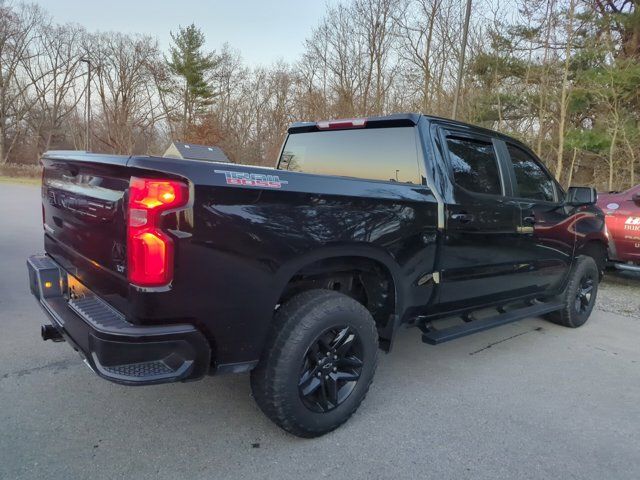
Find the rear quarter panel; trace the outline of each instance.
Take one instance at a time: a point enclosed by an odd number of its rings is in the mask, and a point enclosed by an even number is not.
[[[147,317],[188,316],[215,340],[217,362],[226,364],[250,361],[258,359],[276,304],[288,281],[300,268],[322,258],[346,256],[362,256],[376,260],[387,268],[396,281],[397,313],[408,313],[428,303],[433,286],[418,286],[417,281],[425,273],[433,270],[435,256],[437,224],[437,203],[431,191],[425,186],[314,175],[245,166],[147,157],[138,157],[131,160],[130,165],[142,169],[163,170],[186,178],[193,186],[193,206],[179,227],[175,275],[171,291],[151,296],[140,313]]]

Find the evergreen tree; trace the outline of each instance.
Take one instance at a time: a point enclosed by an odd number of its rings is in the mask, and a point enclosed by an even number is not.
[[[170,32],[173,44],[170,48],[170,58],[167,63],[172,73],[184,79],[183,92],[183,116],[182,120],[183,136],[187,136],[190,128],[195,122],[197,116],[203,113],[206,106],[211,104],[214,94],[209,78],[213,69],[218,65],[219,61],[214,51],[206,54],[203,50],[205,39],[203,32],[193,24],[184,28],[180,26],[177,33]]]

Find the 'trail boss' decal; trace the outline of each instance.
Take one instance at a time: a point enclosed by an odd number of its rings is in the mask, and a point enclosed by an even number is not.
[[[272,188],[281,188],[283,185],[288,184],[288,181],[282,180],[276,175],[255,174],[255,173],[250,174],[248,173],[231,171],[215,170],[215,173],[220,173],[225,175],[226,183],[232,185],[237,185]]]

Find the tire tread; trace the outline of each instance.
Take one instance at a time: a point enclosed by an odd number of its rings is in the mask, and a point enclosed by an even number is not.
[[[578,317],[573,304],[573,297],[584,272],[588,269],[594,269],[597,279],[599,274],[598,268],[596,262],[591,256],[578,256],[576,263],[571,271],[569,280],[564,290],[560,296],[563,302],[563,307],[560,311],[553,312],[547,315],[547,319],[556,324],[570,328],[576,328],[581,326],[586,322],[592,312],[590,311],[585,320]],[[596,289],[593,295],[597,295],[597,284]]]

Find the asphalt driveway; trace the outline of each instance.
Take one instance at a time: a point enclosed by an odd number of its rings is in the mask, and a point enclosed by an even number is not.
[[[422,344],[417,330],[402,331],[391,355],[383,354],[373,387],[360,409],[344,427],[318,440],[300,440],[281,431],[263,416],[251,398],[247,375],[211,377],[195,383],[133,388],[115,385],[95,377],[67,345],[40,341],[39,328],[45,317],[28,290],[24,257],[43,250],[38,187],[0,183],[0,479],[130,479],[305,478],[366,479],[377,478],[496,479],[545,478],[640,479],[640,318],[597,310],[585,327],[573,331],[538,319],[529,319],[435,347]]]

